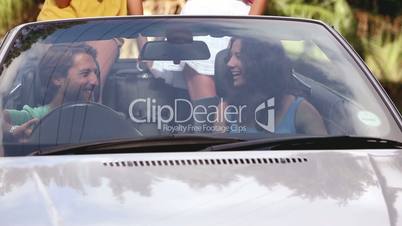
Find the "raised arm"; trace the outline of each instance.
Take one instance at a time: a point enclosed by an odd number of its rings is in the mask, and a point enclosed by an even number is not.
[[[266,9],[267,4],[268,0],[254,0],[250,10],[249,15],[263,15]]]
[[[129,15],[143,15],[143,9],[142,0],[127,0],[128,14]]]

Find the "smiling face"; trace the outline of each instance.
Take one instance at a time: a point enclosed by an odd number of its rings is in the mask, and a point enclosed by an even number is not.
[[[70,68],[67,73],[67,77],[63,78],[60,84],[61,86],[59,92],[62,92],[64,95],[64,102],[79,101],[91,101],[93,96],[94,90],[99,84],[98,75],[98,71],[97,66],[94,59],[91,55],[84,53],[79,53],[74,55],[73,60],[73,64]]]
[[[240,86],[245,84],[244,68],[241,59],[241,48],[242,44],[240,39],[237,39],[232,43],[230,51],[229,60],[227,63],[227,67],[228,66],[233,76],[233,80],[234,84],[233,84],[235,87]]]

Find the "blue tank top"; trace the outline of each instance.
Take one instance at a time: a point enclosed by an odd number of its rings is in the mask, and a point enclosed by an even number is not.
[[[286,134],[295,134],[296,132],[295,120],[296,112],[300,104],[303,100],[305,98],[299,97],[297,97],[292,103],[289,107],[287,111],[280,121],[275,127],[275,133]]]

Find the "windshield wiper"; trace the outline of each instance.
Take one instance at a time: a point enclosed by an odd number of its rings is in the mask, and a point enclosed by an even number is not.
[[[227,134],[213,134],[209,135],[201,134],[196,135],[170,135],[154,137],[115,140],[64,146],[51,147],[33,152],[31,155],[53,155],[76,154],[93,154],[116,153],[137,153],[160,152],[180,152],[203,151],[229,151],[252,150],[310,150],[333,149],[387,149],[391,148],[398,149],[402,149],[402,143],[398,141],[369,137],[337,136],[323,137],[299,136],[271,137],[253,140],[236,137],[227,137]]]
[[[127,153],[166,152],[183,152],[198,151],[210,146],[244,141],[246,140],[236,137],[229,137],[223,134],[219,135],[215,134],[211,135],[200,134],[196,135],[171,135],[152,137],[141,138],[100,141],[96,142],[72,145],[56,146],[45,148],[34,152],[30,155],[53,155],[76,154],[93,154],[116,153]]]
[[[310,137],[299,136],[295,137],[289,137],[267,138],[219,145],[210,146],[201,151],[226,151],[249,150],[309,150],[332,149],[387,149],[391,148],[400,149],[402,148],[402,143],[398,141],[369,137],[338,136],[322,137]]]

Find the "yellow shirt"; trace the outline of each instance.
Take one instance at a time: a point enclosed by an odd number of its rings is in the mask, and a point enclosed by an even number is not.
[[[38,21],[58,19],[76,18],[83,17],[109,16],[122,16],[127,15],[127,0],[71,0],[70,5],[64,8],[60,8],[56,5],[55,0],[46,0],[40,13],[37,19]]]

